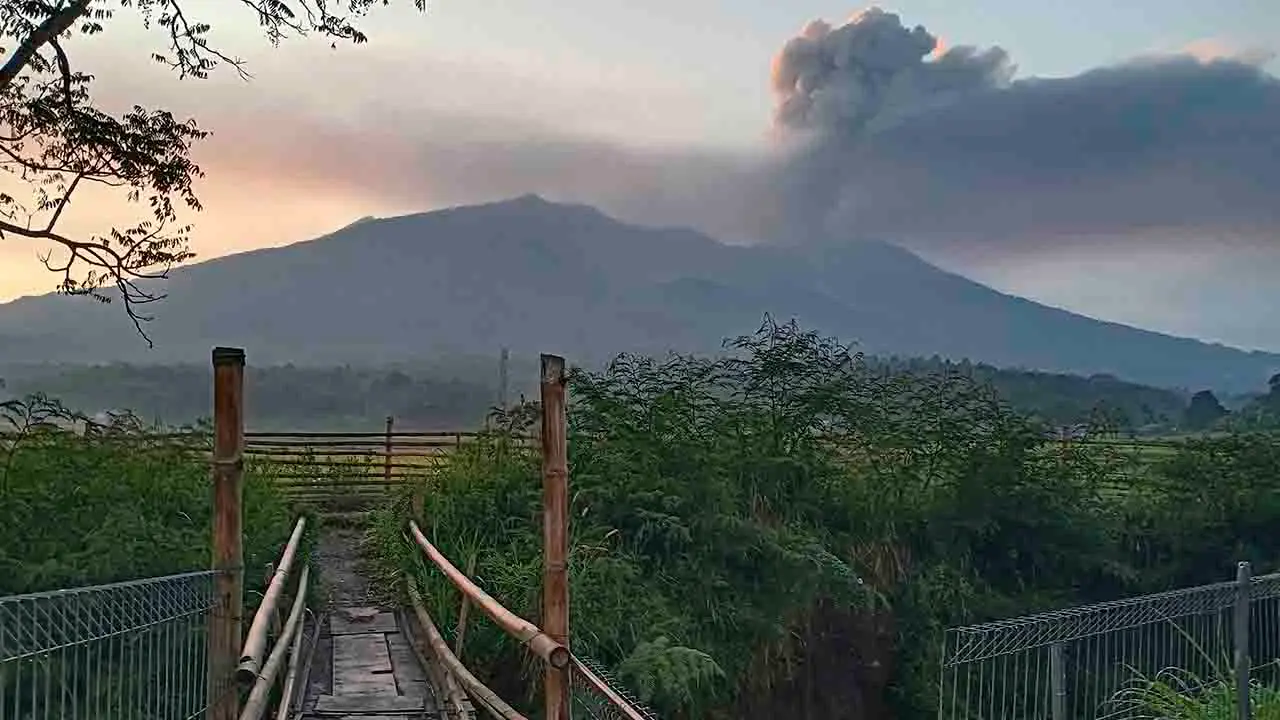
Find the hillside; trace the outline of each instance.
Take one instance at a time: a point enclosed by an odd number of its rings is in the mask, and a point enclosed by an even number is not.
[[[1099,321],[1008,295],[936,268],[897,246],[871,241],[819,247],[742,247],[725,245],[690,230],[637,227],[620,223],[589,207],[554,204],[528,195],[511,201],[357,223],[315,240],[211,260],[174,272],[158,319],[150,326],[157,348],[151,351],[131,332],[117,307],[58,297],[27,298],[0,307],[0,363],[126,361],[156,363],[199,361],[215,343],[244,345],[256,363],[384,363],[416,358],[493,352],[503,344],[519,354],[558,350],[580,361],[601,360],[621,351],[710,350],[724,338],[753,330],[766,312],[857,343],[870,354],[966,358],[995,365],[1086,375],[1105,374],[1150,385],[1241,392],[1257,389],[1280,365],[1280,355],[1248,352]]]

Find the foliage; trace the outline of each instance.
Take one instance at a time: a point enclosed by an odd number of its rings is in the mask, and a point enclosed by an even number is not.
[[[1239,717],[1237,705],[1237,684],[1225,674],[1204,678],[1176,668],[1161,670],[1152,678],[1140,677],[1130,686],[1117,693],[1113,701],[1116,707],[1133,714],[1125,716],[1160,718],[1166,720],[1232,720]],[[1258,683],[1255,679],[1249,686],[1251,717],[1257,720],[1280,720],[1280,690]]]
[[[1178,424],[1186,403],[1185,395],[1177,391],[1127,382],[1110,375],[1080,376],[1009,368],[1003,369],[980,363],[949,361],[936,356],[929,359],[912,359],[892,358],[881,362],[890,370],[924,376],[951,373],[966,375],[981,383],[988,384],[1016,410],[1023,414],[1054,426],[1093,424],[1100,418],[1121,431],[1164,432]]]
[[[874,368],[849,348],[795,327],[769,323],[757,334],[737,339],[723,359],[619,357],[605,372],[573,374],[570,437],[573,492],[572,606],[576,646],[638,679],[651,678],[651,698],[663,712],[682,718],[710,705],[761,704],[797,690],[816,674],[846,675],[830,703],[885,692],[874,669],[890,659],[894,629],[882,622],[882,608],[924,602],[897,623],[914,650],[935,642],[929,635],[944,599],[955,616],[984,593],[994,606],[1032,585],[1054,599],[1070,593],[1077,579],[1104,576],[1092,484],[1087,456],[1042,460],[1043,429],[1010,411],[988,388],[960,373],[926,377]],[[477,576],[490,592],[525,617],[537,617],[541,503],[536,458],[502,446],[497,437],[461,452],[427,491],[426,514],[431,539],[459,564],[476,557]],[[466,654],[500,686],[522,695],[518,657],[496,629],[468,629]],[[387,572],[411,567],[392,508],[375,532]],[[436,572],[421,577],[436,614],[450,617],[458,599]],[[862,644],[858,652],[840,659],[809,655],[834,633]],[[918,685],[926,684],[924,667],[910,669]],[[703,663],[669,663],[703,657]]]
[[[203,174],[190,157],[191,146],[208,135],[192,120],[179,120],[167,111],[135,106],[117,117],[94,104],[91,90],[94,76],[76,67],[68,41],[106,32],[119,8],[140,14],[146,23],[162,30],[169,46],[165,52],[151,52],[152,59],[177,71],[180,77],[205,78],[218,66],[226,63],[248,78],[242,62],[219,51],[209,35],[212,27],[181,0],[30,0],[0,3],[0,56],[6,56],[0,75],[0,170],[9,175],[0,192],[0,237],[11,235],[34,239],[47,247],[46,266],[60,276],[59,290],[74,294],[88,294],[105,302],[119,298],[141,333],[139,307],[163,297],[147,281],[163,277],[172,266],[193,257],[187,243],[190,226],[179,224],[178,206],[201,209],[193,185]],[[311,34],[361,43],[367,38],[350,20],[387,0],[346,0],[336,3],[307,0],[240,0],[236,5],[257,22],[273,45],[288,37]],[[75,192],[87,187],[119,191],[120,200],[147,204],[147,217],[134,224],[83,237],[68,236],[60,224]],[[418,9],[425,9],[425,0],[413,0]]]
[[[1205,430],[1229,414],[1211,390],[1202,390],[1193,395],[1184,414],[1184,423],[1187,428],[1193,430]]]
[[[122,415],[87,435],[76,431],[84,417],[45,397],[36,396],[0,404],[0,595],[163,575],[208,567],[210,555],[211,498],[208,466],[191,447],[207,447],[207,433],[196,427],[178,437],[153,435],[132,415]],[[249,473],[244,490],[246,585],[251,589],[260,589],[259,569],[275,559],[290,530],[289,510],[267,476]]]
[[[1280,518],[1280,497],[1275,493],[1280,476],[1280,437],[1261,433],[1240,433],[1221,437],[1192,439],[1181,444],[1176,451],[1158,462],[1124,506],[1125,545],[1131,549],[1134,564],[1142,570],[1143,589],[1160,589],[1217,580],[1239,560],[1248,560],[1258,567],[1275,567],[1280,556],[1280,541],[1273,531]]]
[[[720,666],[706,653],[686,647],[673,646],[668,638],[660,636],[653,640],[640,643],[618,666],[618,675],[634,691],[642,702],[657,704],[664,707],[696,707],[705,692],[704,688],[713,687],[723,679],[724,673]]]
[[[1196,439],[1172,445],[1118,487],[1123,454],[1108,446],[1051,441],[1044,425],[1012,409],[993,388],[962,368],[942,366],[931,372],[872,363],[834,340],[769,321],[759,332],[733,341],[722,358],[621,356],[601,373],[574,371],[570,386],[570,450],[572,501],[571,603],[574,647],[613,667],[669,717],[927,717],[936,714],[940,632],[950,626],[1223,579],[1237,560],[1252,560],[1260,573],[1276,567],[1280,549],[1269,530],[1279,524],[1280,440],[1263,434]],[[474,560],[478,582],[507,606],[531,620],[539,616],[541,495],[537,457],[504,441],[524,424],[505,415],[490,424],[503,430],[460,453],[424,491],[426,533],[460,567]],[[456,617],[458,597],[438,572],[422,567],[401,537],[404,500],[380,514],[373,535],[385,583],[404,569],[415,575],[439,618]],[[476,619],[466,633],[466,661],[507,698],[530,699],[529,666],[515,645],[488,622]],[[532,421],[537,409],[519,408],[519,418]]]
[[[1280,372],[1269,379],[1267,392],[1255,398],[1236,413],[1237,420],[1236,424],[1238,428],[1248,430],[1280,430]]]

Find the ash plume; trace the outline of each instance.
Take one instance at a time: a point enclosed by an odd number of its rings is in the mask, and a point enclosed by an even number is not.
[[[774,127],[783,145],[771,168],[775,224],[757,234],[784,242],[845,242],[862,237],[878,237],[908,244],[938,243],[1017,254],[1042,252],[1068,238],[1073,242],[1177,243],[1208,234],[1273,245],[1280,225],[1280,163],[1280,81],[1268,73],[1258,55],[1199,57],[1189,53],[1142,58],[1064,78],[1014,80],[1015,67],[1001,48],[958,47],[939,53],[937,38],[922,27],[906,27],[894,13],[871,8],[837,27],[816,20],[784,45],[774,61],[772,83],[776,98]]]
[[[772,87],[778,98],[775,120],[779,127],[793,131],[831,132],[851,136],[888,126],[915,113],[941,106],[967,93],[1005,87],[1015,72],[1005,51],[997,47],[981,51],[972,47],[955,47],[932,57],[939,47],[938,39],[921,26],[905,27],[898,16],[875,7],[859,13],[838,28],[820,20],[809,22],[800,35],[787,42],[772,65]]]

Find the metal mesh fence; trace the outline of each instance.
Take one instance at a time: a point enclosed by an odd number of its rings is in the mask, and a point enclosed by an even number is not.
[[[633,720],[637,717],[647,720],[658,720],[658,716],[621,685],[612,674],[590,658],[575,654],[575,660],[583,665],[614,693],[629,705],[633,714],[624,713],[619,707],[591,683],[583,681],[574,673],[571,689],[572,706],[578,715],[595,720]]]
[[[1110,720],[1164,716],[1155,708],[1168,701],[1200,707],[1216,718],[1212,706],[1225,711],[1222,717],[1237,717],[1236,647],[1244,648],[1248,682],[1257,697],[1261,688],[1276,687],[1280,674],[1280,578],[1280,574],[1247,579],[1247,583],[1227,582],[948,630],[944,638],[939,705],[939,720],[1087,719]]]
[[[214,694],[232,690],[231,682],[211,682],[207,660],[208,622],[217,605],[214,583],[217,572],[207,571],[91,587],[0,598],[0,720],[43,720],[53,718],[81,718],[97,720],[168,720],[200,717]]]

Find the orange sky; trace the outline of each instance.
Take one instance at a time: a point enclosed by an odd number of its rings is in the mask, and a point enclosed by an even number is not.
[[[420,44],[451,19],[418,14],[405,7],[374,16],[367,25],[377,41],[357,47],[298,40],[273,51],[243,16],[216,26],[220,47],[249,60],[254,79],[246,84],[229,71],[208,79],[179,81],[171,72],[149,61],[140,47],[161,49],[160,41],[125,14],[100,38],[77,38],[65,44],[76,65],[97,75],[95,96],[105,108],[120,110],[134,103],[170,109],[178,116],[194,116],[213,136],[199,144],[194,155],[208,176],[197,185],[204,211],[183,216],[196,224],[192,246],[201,258],[308,239],[365,216],[403,213],[492,198],[476,184],[495,162],[508,166],[510,195],[534,189],[520,185],[535,168],[519,169],[504,148],[523,139],[558,136],[659,145],[684,137],[705,135],[698,113],[672,112],[675,106],[691,107],[690,93],[653,75],[600,63],[575,65],[485,49],[483,63],[467,63],[442,42],[427,52]],[[36,259],[48,246],[10,237],[0,242],[0,300],[52,290],[58,281]],[[58,226],[72,236],[134,221],[145,207],[124,208],[117,194],[81,192]],[[192,0],[195,7],[209,6],[214,0]]]

